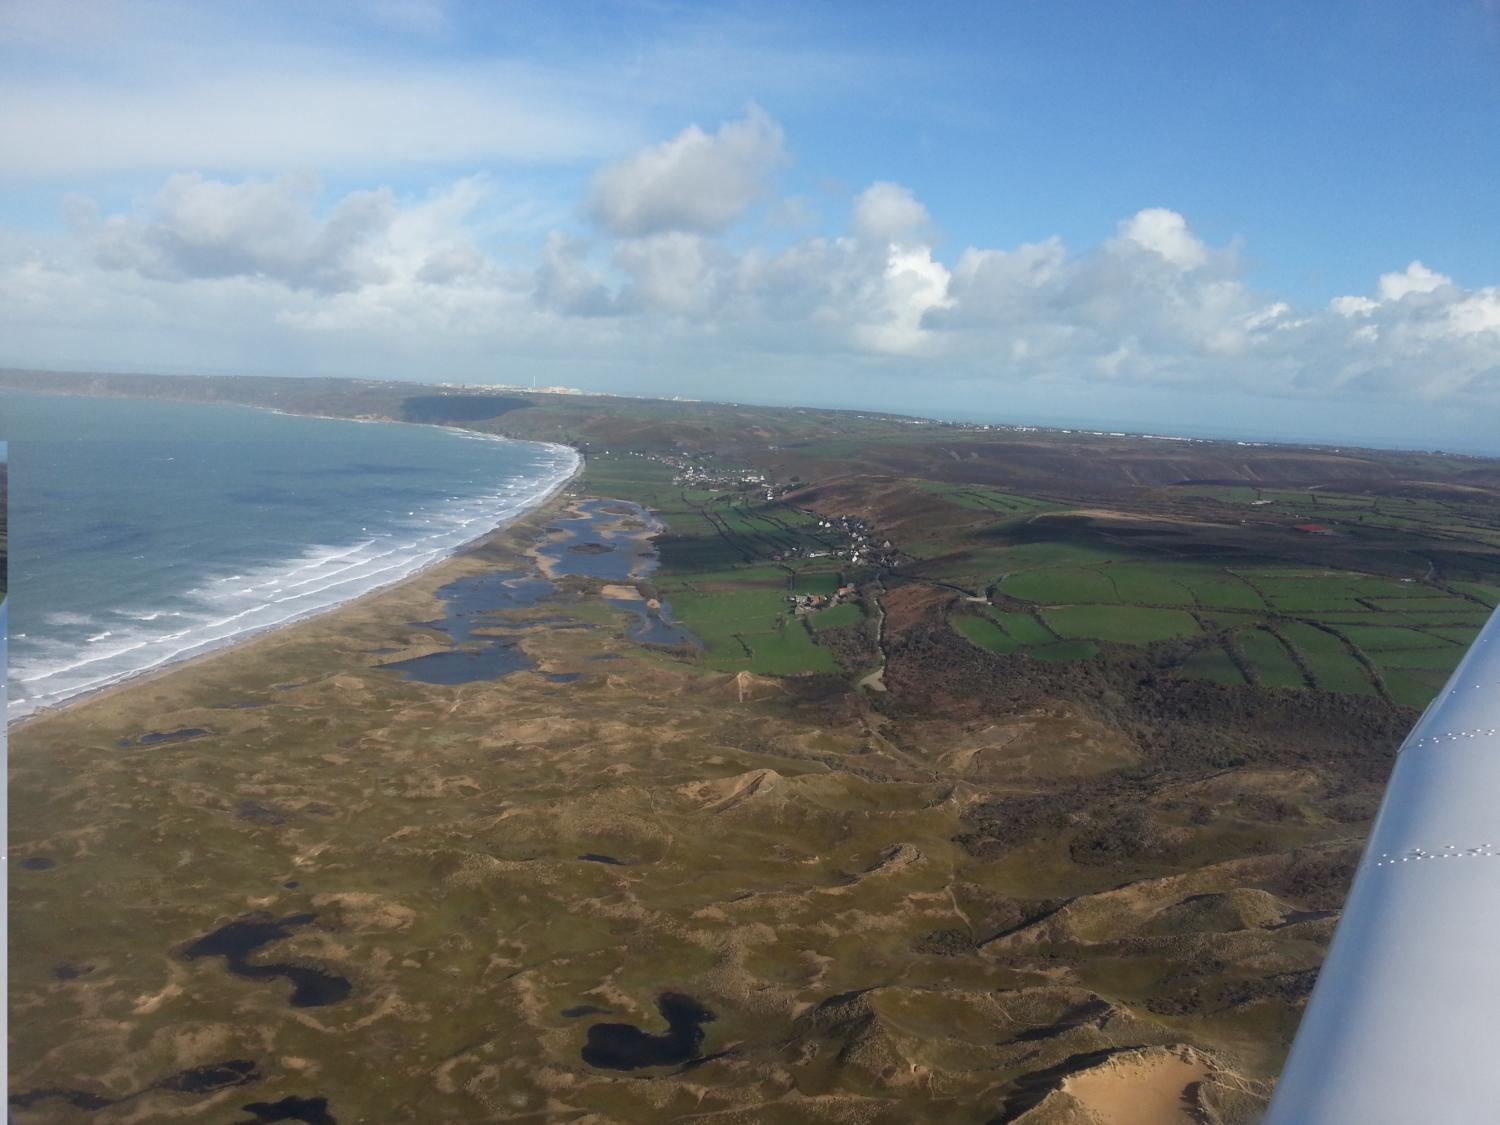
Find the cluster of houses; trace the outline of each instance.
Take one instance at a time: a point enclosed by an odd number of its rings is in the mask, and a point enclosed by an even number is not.
[[[809,553],[805,557],[833,556],[856,565],[882,566],[895,564],[897,552],[889,538],[876,543],[874,528],[859,517],[846,515],[830,518],[821,518],[818,523],[819,530],[842,538],[843,546],[832,551]]]
[[[772,554],[772,561],[781,562],[805,559],[835,558],[857,566],[890,567],[897,566],[899,553],[890,539],[883,539],[878,544],[874,541],[872,528],[856,517],[840,517],[833,519],[820,519],[817,525],[819,531],[843,538],[842,545],[835,547],[818,547],[806,546]]]
[[[774,562],[835,558],[856,566],[889,567],[898,565],[899,552],[888,538],[876,542],[874,528],[857,516],[845,515],[834,517],[820,517],[816,526],[823,539],[838,542],[837,546],[807,545],[771,555]],[[754,469],[721,467],[710,464],[712,454],[650,454],[633,450],[632,455],[666,465],[673,470],[673,483],[679,486],[705,490],[752,491],[770,502],[780,499],[795,486],[768,481],[765,474]]]
[[[853,598],[857,588],[852,584],[846,584],[839,587],[834,593],[829,595],[817,594],[797,594],[788,596],[787,601],[792,605],[795,616],[800,617],[841,604]]]
[[[769,483],[765,474],[751,469],[719,467],[707,464],[710,454],[654,454],[632,451],[631,455],[665,465],[673,470],[672,482],[679,486],[712,491],[716,490],[735,491],[752,490],[763,494],[766,500],[775,500],[789,490],[789,486]]]
[[[673,483],[683,486],[708,490],[727,489],[739,490],[748,486],[770,492],[764,474],[750,469],[725,469],[695,463],[685,458],[663,457],[662,461],[675,469]]]

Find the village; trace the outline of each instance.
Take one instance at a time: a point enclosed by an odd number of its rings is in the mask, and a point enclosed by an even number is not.
[[[764,473],[746,468],[725,468],[708,464],[713,455],[709,453],[687,454],[655,454],[633,451],[628,455],[665,465],[673,470],[672,482],[680,486],[708,491],[755,491],[769,501],[778,499],[791,489],[792,485],[777,485],[768,483]]]
[[[770,560],[779,563],[828,559],[850,564],[851,568],[878,570],[894,568],[900,564],[899,551],[888,537],[876,541],[876,530],[862,518],[850,514],[832,517],[815,514],[816,524],[808,528],[808,537],[817,542],[771,553]],[[725,467],[711,464],[712,454],[655,454],[632,452],[636,456],[662,464],[673,470],[672,484],[691,489],[749,494],[770,503],[783,499],[796,485],[770,482],[764,473],[753,469]],[[857,584],[845,581],[832,593],[804,593],[788,595],[787,600],[797,617],[804,617],[857,599]]]

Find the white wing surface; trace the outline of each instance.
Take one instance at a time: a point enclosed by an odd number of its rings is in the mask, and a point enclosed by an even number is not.
[[[1423,1121],[1457,1125],[1500,1122],[1500,613],[1497,609],[1439,696],[1433,701],[1401,747],[1337,929],[1266,1119],[1266,1125],[1409,1125]]]

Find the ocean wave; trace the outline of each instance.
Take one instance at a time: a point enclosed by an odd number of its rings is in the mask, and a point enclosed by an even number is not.
[[[420,510],[396,525],[353,543],[313,546],[295,558],[204,580],[182,595],[182,610],[122,609],[110,615],[131,623],[105,628],[86,615],[61,612],[43,618],[52,626],[93,626],[97,630],[82,644],[53,637],[29,641],[24,652],[11,651],[9,718],[13,720],[167,664],[197,656],[259,632],[322,612],[409,576],[549,497],[577,470],[579,456],[567,447],[551,446],[552,455],[540,458],[533,474],[496,484],[490,492]]]
[[[94,618],[89,615],[71,612],[61,611],[46,614],[43,619],[46,624],[53,626],[61,626],[65,627],[74,626],[92,626],[96,623]]]
[[[113,611],[114,616],[124,619],[145,622],[150,622],[166,617],[179,617],[183,616],[182,612],[161,609],[141,610],[122,609]]]

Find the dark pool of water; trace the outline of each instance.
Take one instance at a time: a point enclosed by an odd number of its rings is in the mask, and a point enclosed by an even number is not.
[[[609,1009],[591,1005],[580,1005],[563,1010],[559,1013],[566,1018],[578,1018],[589,1015],[602,1014],[611,1014]]]
[[[511,610],[529,607],[556,592],[553,584],[541,576],[522,570],[515,570],[461,578],[438,589],[435,595],[443,602],[444,618],[420,624],[446,632],[453,644],[458,645],[469,640],[475,630],[496,624],[491,615]]]
[[[672,620],[669,603],[660,603],[657,609],[649,608],[645,600],[622,598],[618,599],[606,599],[610,605],[634,615],[635,621],[627,627],[627,636],[638,644],[674,647],[685,646],[702,649],[702,643],[692,632]]]
[[[184,1070],[160,1079],[146,1087],[118,1098],[112,1098],[84,1091],[52,1087],[10,1094],[9,1105],[25,1109],[47,1100],[58,1100],[90,1113],[127,1102],[150,1090],[202,1095],[257,1082],[263,1077],[252,1060],[235,1059]]]
[[[404,680],[441,685],[454,685],[496,679],[521,670],[532,668],[534,664],[514,642],[496,640],[482,648],[453,649],[380,666],[400,674]]]
[[[240,1107],[253,1116],[249,1119],[234,1123],[234,1125],[261,1125],[268,1123],[295,1121],[310,1125],[337,1125],[337,1121],[328,1111],[328,1101],[326,1097],[306,1097],[289,1096],[273,1103],[267,1102],[251,1103]]]
[[[45,1088],[11,1094],[8,1099],[11,1106],[25,1109],[44,1101],[54,1099],[59,1100],[85,1111],[96,1111],[114,1104],[115,1100],[86,1092],[59,1088]]]
[[[704,1037],[702,1025],[715,1019],[714,1013],[684,994],[664,991],[658,998],[657,1008],[669,1027],[665,1035],[650,1034],[633,1025],[622,1023],[601,1023],[590,1026],[581,1055],[585,1063],[598,1068],[624,1070],[684,1063],[697,1056]]]
[[[644,507],[631,502],[606,499],[586,500],[578,505],[578,514],[555,521],[547,530],[555,533],[537,546],[538,555],[547,560],[556,576],[577,576],[608,580],[624,580],[648,573],[657,565],[658,557],[654,545],[639,535],[642,525],[654,534],[664,529]],[[623,519],[630,521],[635,527],[616,527]]]
[[[532,606],[555,591],[553,584],[540,576],[524,571],[501,571],[490,574],[461,578],[440,588],[436,593],[444,606],[444,618],[419,624],[444,632],[454,647],[444,651],[380,665],[411,681],[443,685],[454,685],[495,679],[534,666],[511,634],[493,634],[494,628],[502,623],[495,615]]]
[[[627,861],[621,860],[611,856],[597,853],[584,853],[577,857],[579,860],[613,865],[629,865]]]
[[[287,964],[250,964],[247,958],[263,946],[291,937],[291,928],[313,922],[315,914],[295,914],[279,920],[246,919],[230,923],[200,939],[184,951],[184,957],[191,960],[203,957],[223,956],[230,972],[248,979],[261,980],[284,977],[295,986],[290,1002],[293,1007],[325,1006],[345,1000],[352,992],[352,983],[345,978],[319,969]]]
[[[557,591],[551,580],[526,571],[517,570],[460,578],[436,591],[445,612],[441,619],[417,624],[445,633],[453,646],[443,651],[378,665],[410,681],[449,686],[497,679],[536,666],[520,647],[518,630],[540,626],[593,628],[568,618],[553,616],[515,622],[500,617],[509,611],[531,607]],[[641,528],[659,531],[663,527],[641,505],[619,500],[588,500],[580,504],[578,516],[558,520],[547,529],[553,534],[536,548],[557,574],[623,581],[648,573],[658,564],[654,545],[638,536]],[[638,644],[671,647],[703,647],[692,633],[672,620],[669,605],[651,610],[644,601],[611,599],[611,603],[636,617],[626,634]],[[544,674],[552,683],[568,683],[578,678],[577,672]],[[623,520],[634,525],[634,529],[616,526]]]
[[[56,866],[56,861],[48,857],[36,856],[21,860],[19,866],[25,870],[36,871],[47,870]]]
[[[254,1061],[238,1059],[197,1067],[174,1074],[153,1084],[153,1088],[177,1092],[200,1094],[253,1083],[262,1079]]]

